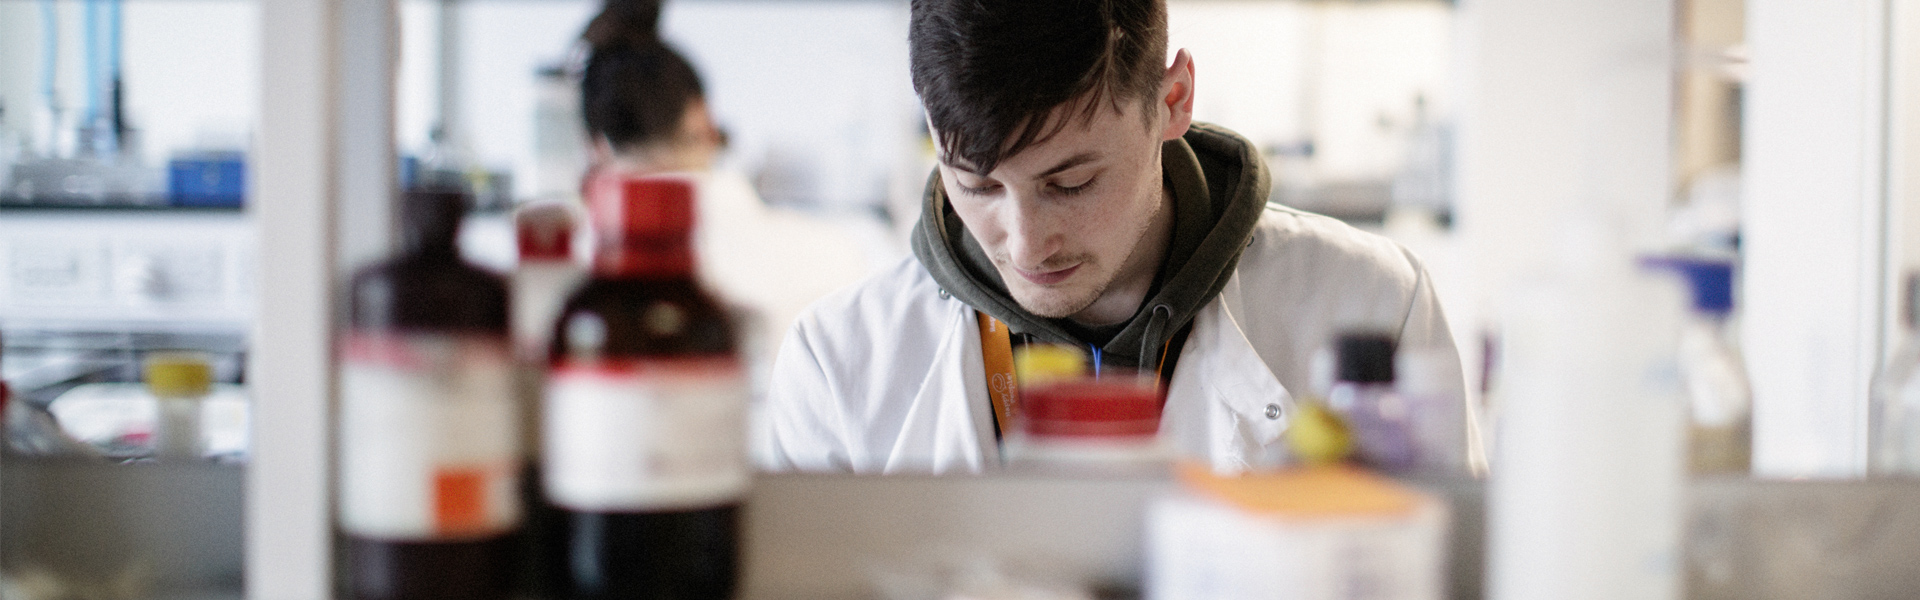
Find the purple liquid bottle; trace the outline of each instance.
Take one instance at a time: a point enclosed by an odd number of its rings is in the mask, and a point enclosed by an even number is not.
[[[1356,455],[1362,464],[1387,472],[1407,472],[1418,465],[1418,447],[1412,424],[1413,415],[1402,398],[1394,392],[1394,367],[1395,339],[1384,334],[1348,333],[1340,336],[1336,345],[1337,375],[1328,397],[1328,405],[1348,422],[1356,443]]]

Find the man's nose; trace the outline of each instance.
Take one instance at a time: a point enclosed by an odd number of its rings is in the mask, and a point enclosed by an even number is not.
[[[1059,251],[1062,245],[1062,238],[1056,224],[1036,203],[1024,198],[1017,198],[1008,216],[1007,235],[1008,252],[1016,267],[1029,271],[1042,269]]]

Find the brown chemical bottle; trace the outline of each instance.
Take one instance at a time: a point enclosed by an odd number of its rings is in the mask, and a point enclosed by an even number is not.
[[[357,272],[350,287],[350,329],[342,343],[337,515],[346,546],[347,594],[356,599],[507,599],[514,560],[514,537],[524,516],[518,493],[522,451],[513,392],[507,287],[501,278],[461,261],[455,242],[468,197],[455,191],[406,192],[402,204],[402,250],[397,257]]]
[[[746,379],[739,360],[734,329],[721,305],[695,281],[692,242],[694,186],[687,180],[659,177],[628,179],[603,176],[590,185],[588,202],[598,236],[592,279],[568,301],[556,324],[544,413],[543,488],[547,499],[565,514],[551,554],[561,596],[570,599],[721,599],[733,596],[738,560],[740,506],[751,479],[745,452]]]

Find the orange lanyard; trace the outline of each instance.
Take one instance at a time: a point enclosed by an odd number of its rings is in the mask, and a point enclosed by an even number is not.
[[[976,312],[982,347],[982,353],[986,376],[987,390],[994,410],[996,437],[1006,428],[1011,427],[1013,411],[1017,400],[1017,383],[1011,345],[1010,332],[1005,324],[990,316]]]
[[[1019,383],[1016,376],[1009,328],[1002,322],[984,313],[976,311],[987,390],[994,411],[996,439],[1001,437],[1006,429],[1011,426],[1014,412],[1017,408]],[[1161,358],[1155,369],[1156,380],[1160,376],[1172,339],[1170,338],[1163,347]]]

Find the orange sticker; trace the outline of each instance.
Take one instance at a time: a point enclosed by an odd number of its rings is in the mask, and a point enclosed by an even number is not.
[[[440,534],[458,534],[480,532],[486,529],[487,472],[478,468],[442,468],[435,473],[434,479],[435,527]]]

